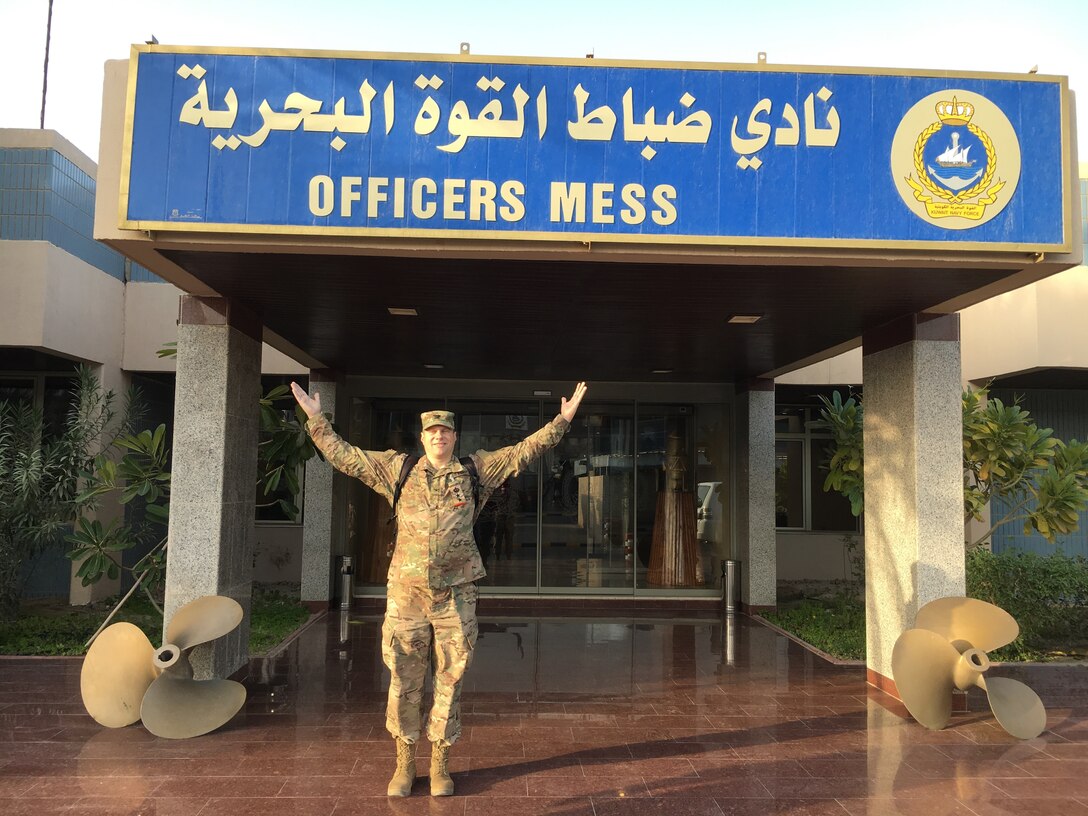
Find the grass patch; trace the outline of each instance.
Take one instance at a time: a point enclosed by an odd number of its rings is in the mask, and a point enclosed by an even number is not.
[[[296,599],[277,592],[254,592],[249,641],[249,651],[251,655],[262,655],[274,647],[308,620],[310,611]]]
[[[28,656],[77,656],[85,653],[84,644],[96,631],[118,599],[75,608],[57,601],[24,603],[21,616],[14,622],[0,625],[0,654]],[[309,610],[297,600],[279,592],[266,591],[255,586],[252,600],[249,653],[256,656],[265,653],[301,626],[309,617]],[[139,627],[154,645],[160,645],[162,637],[162,618],[145,598],[133,596],[111,622],[129,622]]]
[[[838,598],[829,601],[807,598],[797,601],[781,604],[777,612],[762,612],[762,617],[810,645],[840,659],[864,660],[866,655],[864,606],[860,601]],[[990,655],[993,660],[1013,662],[1023,661],[1040,662],[1083,662],[1088,654],[1088,636],[1083,628],[1078,636],[1040,637],[1031,644],[1024,644],[1019,638],[1015,645],[992,651]],[[1074,609],[1066,612],[1074,617],[1084,610]]]
[[[839,659],[863,660],[865,656],[865,615],[864,606],[856,601],[838,600],[828,602],[812,599],[805,599],[780,606],[777,612],[762,612],[762,617],[809,644]]]

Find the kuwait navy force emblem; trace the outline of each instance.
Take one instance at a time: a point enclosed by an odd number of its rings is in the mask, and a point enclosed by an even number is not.
[[[925,221],[946,229],[967,229],[986,222],[998,214],[1009,202],[1018,184],[1021,163],[1019,143],[1009,120],[997,106],[979,94],[961,90],[951,90],[933,94],[917,102],[904,116],[893,139],[891,160],[893,176],[899,193],[909,208]]]

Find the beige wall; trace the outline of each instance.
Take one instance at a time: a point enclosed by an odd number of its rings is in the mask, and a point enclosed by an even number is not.
[[[302,526],[295,524],[267,524],[257,523],[255,530],[254,563],[253,579],[260,583],[300,583],[302,575]]]
[[[960,311],[961,329],[962,375],[965,382],[983,382],[996,376],[1053,367],[1088,368],[1088,321],[1083,317],[1088,309],[1088,266],[1078,266],[1016,290],[995,297]],[[839,385],[861,384],[861,346],[845,353],[777,377],[776,384]]]
[[[778,580],[790,581],[815,580],[843,580],[851,577],[843,540],[846,533],[816,533],[779,531],[777,535],[777,546]],[[860,547],[864,538],[859,534],[853,534]]]
[[[121,361],[124,284],[69,253],[45,241],[19,241],[7,240],[0,255],[0,289],[6,296],[0,300],[0,345],[28,347],[109,367],[120,367]]]
[[[55,130],[43,129],[0,128],[0,147],[31,149],[52,149],[62,154],[84,172],[93,178],[97,175],[95,162]]]
[[[1088,305],[1088,267],[1079,266],[1021,289],[994,298],[960,312],[964,379],[976,382],[1004,374],[1054,367],[1088,368],[1088,322],[1083,318]]]
[[[123,368],[127,371],[152,372],[172,372],[175,368],[174,357],[159,358],[155,353],[167,343],[176,341],[180,290],[170,283],[134,282],[125,285],[124,322],[124,345]],[[262,374],[307,375],[308,369],[266,343],[262,348]]]
[[[830,385],[837,384],[848,385],[861,383],[862,357],[862,350],[859,343],[858,347],[844,353],[785,374],[774,379],[777,384]]]

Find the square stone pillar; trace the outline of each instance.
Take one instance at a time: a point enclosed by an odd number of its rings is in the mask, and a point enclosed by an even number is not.
[[[242,605],[245,615],[241,626],[208,646],[199,646],[190,654],[197,679],[229,676],[248,662],[249,613],[251,604],[261,359],[260,325],[255,317],[229,300],[181,296],[175,395],[174,433],[165,616],[167,623],[179,607],[204,595],[230,596]]]
[[[965,593],[960,352],[958,315],[922,315],[911,315],[863,335],[865,528],[867,677],[871,684],[897,695],[892,681],[891,654],[898,636],[913,625],[918,608],[931,600]]]
[[[775,427],[774,423],[775,405],[774,380],[758,379],[738,388],[736,401],[737,433],[736,541],[735,558],[740,561],[741,581],[741,603],[746,611],[755,612],[776,608],[777,564],[775,518]]]
[[[335,490],[335,470],[325,461],[315,456],[306,463],[304,487],[303,538],[301,573],[301,600],[315,611],[327,609],[338,587],[333,581],[339,581],[339,573],[334,571],[333,554],[338,551],[333,545],[343,514],[343,505],[340,492]],[[322,410],[335,420],[338,390],[336,373],[326,370],[311,370],[309,377],[309,393],[320,393]],[[359,572],[359,565],[355,564],[355,572]]]

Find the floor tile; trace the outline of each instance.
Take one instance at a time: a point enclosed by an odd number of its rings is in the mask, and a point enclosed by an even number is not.
[[[938,733],[911,721],[902,705],[866,685],[864,666],[832,666],[749,618],[737,618],[733,663],[722,661],[722,622],[715,619],[517,619],[523,649],[496,627],[513,625],[508,615],[501,624],[486,621],[462,699],[463,738],[451,750],[450,765],[458,795],[432,799],[427,776],[430,743],[418,745],[418,778],[411,797],[390,800],[384,793],[395,764],[393,741],[383,727],[388,675],[381,668],[378,616],[360,616],[347,644],[339,642],[339,617],[312,624],[283,654],[251,664],[248,705],[235,719],[216,732],[191,740],[161,740],[139,725],[104,730],[83,713],[79,697],[79,660],[0,660],[0,800],[3,816],[66,814],[168,816],[352,816],[382,814],[441,816],[704,816],[885,816],[1088,815],[1088,686],[1068,669],[1014,667],[1017,677],[1038,690],[1049,708],[1048,730],[1032,741],[1013,740],[996,725],[983,700]],[[46,687],[33,681],[45,669]]]

